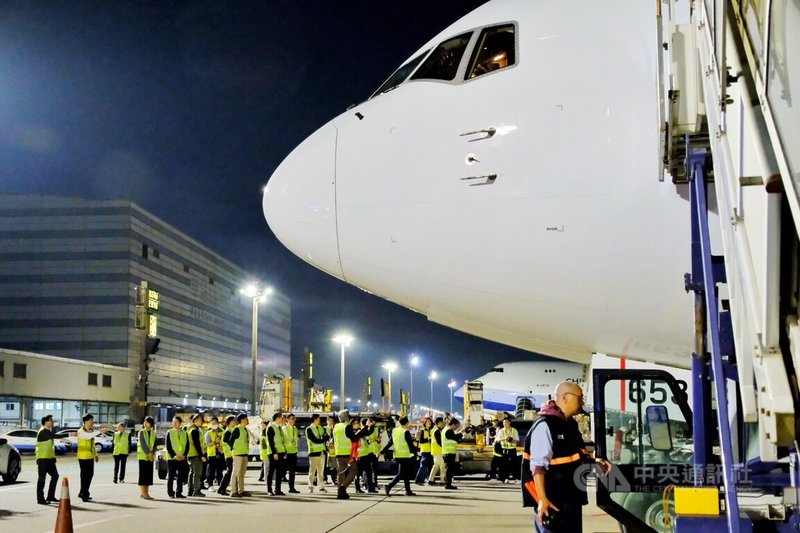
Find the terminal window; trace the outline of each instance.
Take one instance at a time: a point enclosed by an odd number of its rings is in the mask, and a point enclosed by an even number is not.
[[[27,364],[19,363],[14,363],[13,368],[13,377],[16,378],[26,379],[27,375]]]
[[[103,375],[102,378],[102,386],[105,387],[111,387],[111,381],[112,376],[110,375]]]
[[[149,256],[149,249],[148,245],[143,243],[142,246],[142,250],[141,254],[143,258],[147,259]]]
[[[97,386],[98,384],[98,374],[96,373],[88,373],[88,385],[93,386]]]
[[[4,369],[4,361],[0,361],[0,377],[4,377],[5,376]]]
[[[160,251],[157,249],[153,249],[153,258],[157,259],[160,258]]]

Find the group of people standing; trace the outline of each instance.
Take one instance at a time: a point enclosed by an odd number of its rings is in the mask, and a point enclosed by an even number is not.
[[[504,483],[512,481],[516,477],[519,467],[517,460],[517,449],[520,439],[518,431],[511,426],[511,417],[504,417],[501,427],[498,417],[492,419],[491,426],[487,427],[485,433],[485,441],[487,445],[492,447],[492,460],[488,479]]]
[[[55,494],[59,474],[56,466],[55,437],[53,432],[54,420],[52,415],[47,415],[41,419],[41,427],[38,432],[35,452],[38,474],[36,494],[38,504],[47,505],[57,501]],[[87,414],[82,417],[82,424],[75,434],[77,438],[77,455],[80,471],[80,487],[78,495],[83,502],[91,502],[90,488],[94,475],[94,464],[99,461],[95,440],[99,435],[108,433],[105,428],[98,430],[94,430],[94,418],[92,414]],[[126,430],[125,425],[121,423],[117,427],[117,431],[113,434],[114,483],[124,482],[127,458],[130,450],[131,438],[130,432]],[[50,479],[46,498],[44,490],[48,475]]]
[[[446,489],[453,490],[457,445],[461,440],[457,419],[425,418],[415,437],[411,434],[411,424],[407,417],[399,418],[389,430],[388,443],[382,447],[379,428],[374,417],[358,419],[345,410],[326,419],[315,413],[305,431],[309,455],[308,492],[327,492],[326,481],[330,475],[339,499],[349,499],[347,489],[354,480],[357,493],[379,493],[377,464],[381,455],[394,458],[398,466],[397,475],[383,488],[386,495],[402,480],[407,495],[414,495],[410,483],[435,485],[435,476]],[[245,414],[227,416],[221,425],[218,417],[212,417],[207,428],[203,415],[197,412],[186,425],[180,416],[175,416],[164,440],[167,465],[167,493],[170,498],[202,497],[215,483],[219,494],[239,498],[250,495],[243,489],[250,448],[249,420]],[[270,422],[263,421],[258,441],[263,467],[259,481],[265,481],[269,495],[284,496],[283,483],[288,481],[288,493],[299,493],[295,486],[299,435],[294,414],[275,413]],[[43,417],[36,449],[39,478],[37,486],[37,501],[45,505],[54,501],[58,474],[56,466],[52,416]],[[94,417],[87,414],[77,432],[78,442],[77,456],[81,473],[80,498],[87,502],[92,500],[89,491],[98,457],[94,439],[107,429],[94,430]],[[156,451],[156,432],[154,418],[147,416],[143,422],[136,446],[139,469],[138,483],[141,499],[150,500]],[[131,433],[120,423],[114,435],[114,483],[124,483],[127,459],[131,446]],[[47,474],[51,485],[45,498],[44,489]]]
[[[244,491],[244,482],[250,449],[249,418],[244,414],[226,416],[223,427],[217,417],[212,417],[208,429],[203,430],[204,418],[201,413],[192,415],[188,426],[182,427],[183,421],[180,416],[173,417],[171,429],[167,431],[165,442],[168,474],[167,483],[167,494],[172,499],[181,499],[187,497],[184,493],[184,485],[188,485],[188,497],[195,497],[205,497],[203,490],[209,490],[216,482],[218,494],[239,498],[249,495]],[[152,465],[143,465],[139,464],[149,469],[149,478],[140,479],[140,487],[145,482],[152,481]],[[146,418],[145,426],[139,435],[150,429]],[[142,498],[149,499],[149,493],[143,491]]]

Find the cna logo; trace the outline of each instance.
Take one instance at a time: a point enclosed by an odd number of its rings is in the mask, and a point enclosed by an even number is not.
[[[573,481],[576,487],[585,492],[587,491],[589,480],[593,471],[595,472],[595,479],[601,484],[610,492],[632,492],[631,484],[619,469],[612,466],[608,474],[604,474],[600,468],[592,464],[584,464],[577,468],[573,477]]]

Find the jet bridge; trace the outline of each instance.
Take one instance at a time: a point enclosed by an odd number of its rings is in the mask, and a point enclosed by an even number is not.
[[[684,188],[689,185],[692,261],[684,286],[695,298],[695,349],[693,354],[691,407],[668,375],[642,371],[594,372],[595,432],[599,454],[622,460],[616,475],[598,485],[598,503],[631,531],[690,531],[800,531],[800,501],[798,497],[798,370],[800,366],[800,326],[798,318],[800,199],[800,3],[796,0],[672,0],[661,4],[662,92],[664,178]],[[602,412],[605,396],[619,389],[618,380],[627,380],[632,412],[610,414]],[[697,506],[697,494],[711,495],[710,504]]]

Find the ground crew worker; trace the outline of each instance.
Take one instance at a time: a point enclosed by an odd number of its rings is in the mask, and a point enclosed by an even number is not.
[[[52,415],[46,415],[41,420],[42,426],[38,432],[35,451],[38,471],[38,476],[36,492],[38,504],[47,505],[52,502],[56,502],[55,492],[59,475],[56,466],[56,460],[54,438],[52,430],[54,424]],[[44,495],[44,488],[47,474],[50,476],[47,499]]]
[[[140,488],[140,498],[147,500],[153,500],[149,493],[149,487],[153,485],[153,476],[155,453],[156,432],[154,428],[155,422],[153,417],[147,416],[143,422],[143,428],[138,432],[137,452],[137,456],[139,467],[139,475],[138,484]]]
[[[285,420],[282,413],[273,413],[272,421],[267,428],[267,439],[269,458],[269,468],[267,476],[267,486],[269,494],[279,496],[285,495],[280,488],[283,480],[286,452],[282,427]],[[275,481],[275,490],[273,493],[273,478]]]
[[[431,444],[433,425],[433,421],[427,415],[423,420],[423,426],[418,433],[418,438],[421,456],[419,468],[416,475],[415,482],[418,485],[423,485],[427,479],[427,477],[431,470],[433,465],[433,457],[431,453]]]
[[[325,488],[325,455],[326,443],[328,439],[325,429],[322,425],[320,415],[315,413],[311,417],[311,423],[306,429],[306,435],[309,459],[308,488],[309,493],[314,493],[314,482],[316,481],[318,492],[327,492]]]
[[[532,427],[525,439],[521,480],[524,507],[534,507],[537,513],[535,523],[536,531],[545,532],[553,531],[542,525],[543,517],[554,520],[557,512],[560,531],[582,532],[582,506],[588,503],[586,490],[575,483],[576,470],[582,465],[593,461],[584,447],[583,439],[573,416],[581,412],[583,404],[582,390],[576,383],[564,381],[558,384],[555,393],[555,400],[550,400],[540,408],[540,417]],[[598,464],[603,473],[607,473],[612,465],[604,460],[598,460]]]
[[[245,487],[244,482],[249,456],[250,442],[249,432],[247,428],[249,421],[246,414],[240,413],[236,418],[238,425],[231,431],[230,440],[233,457],[233,468],[231,488],[231,497],[240,498],[248,495],[244,490]]]
[[[210,426],[205,436],[207,462],[206,481],[206,485],[210,488],[216,479],[217,486],[221,484],[223,469],[224,471],[224,459],[222,441],[222,431],[219,426],[219,419],[215,416],[210,419]]]
[[[503,426],[497,434],[496,439],[499,443],[501,449],[502,457],[501,465],[499,473],[501,482],[505,483],[515,478],[514,471],[516,467],[516,447],[519,441],[519,435],[516,429],[511,426],[511,418],[505,417],[503,421]]]
[[[99,458],[95,446],[95,439],[99,434],[108,432],[104,428],[99,431],[93,431],[94,423],[94,419],[92,414],[87,414],[82,417],[83,425],[78,430],[77,434],[78,442],[77,456],[80,468],[80,490],[78,496],[85,502],[91,501],[90,488],[94,473],[94,463],[98,462]]]
[[[444,461],[446,465],[446,478],[445,489],[452,490],[458,489],[452,483],[455,474],[457,454],[457,443],[462,440],[462,435],[455,432],[460,422],[453,416],[448,423],[447,429],[442,429],[441,434],[442,448]]]
[[[168,467],[168,479],[167,488],[168,496],[172,499],[179,498],[177,499],[187,498],[183,493],[183,487],[186,482],[188,473],[188,468],[187,457],[189,441],[187,433],[181,426],[182,422],[182,418],[178,416],[174,416],[172,422],[172,428],[167,432],[166,443]]]
[[[358,461],[359,475],[355,478],[356,486],[356,492],[363,493],[359,481],[363,478],[368,493],[378,493],[375,487],[373,471],[373,463],[374,454],[372,444],[373,434],[377,433],[377,429],[374,418],[364,418],[361,423],[363,429],[358,450]]]
[[[233,468],[231,437],[233,430],[236,426],[236,417],[230,414],[225,420],[225,427],[222,433],[223,458],[225,465],[225,472],[219,487],[218,493],[222,495],[227,495],[229,494],[227,490],[231,480]]]
[[[333,431],[336,421],[333,416],[325,418],[325,431],[328,438],[325,454],[326,456],[326,468],[324,476],[330,475],[332,484],[338,487],[338,471],[336,459],[336,455],[334,446]]]
[[[261,433],[259,439],[259,455],[262,462],[262,466],[258,480],[260,482],[264,482],[268,470],[269,454],[269,446],[267,438],[267,433],[268,423],[266,420],[262,420],[260,424]]]
[[[394,452],[394,458],[398,465],[398,472],[394,478],[386,485],[385,490],[386,495],[390,496],[391,489],[402,479],[405,489],[406,495],[412,496],[416,495],[411,489],[410,484],[413,472],[417,450],[409,430],[410,422],[407,417],[402,417],[395,428],[392,432],[390,442],[383,450],[393,446]]]
[[[444,425],[444,419],[438,416],[435,421],[435,426],[432,432],[431,451],[434,461],[428,480],[428,485],[436,485],[435,477],[438,472],[440,483],[444,484],[446,479],[446,474],[447,466],[444,461],[442,445],[442,440]]]
[[[202,482],[202,473],[203,463],[207,461],[206,452],[205,440],[201,434],[201,428],[203,421],[203,414],[195,413],[191,418],[191,424],[188,433],[188,450],[187,457],[190,470],[189,476],[188,491],[190,497],[205,497],[201,490]]]
[[[497,436],[500,426],[498,418],[496,416],[491,419],[491,426],[486,429],[485,436],[486,444],[491,445],[493,451],[490,469],[487,479],[492,480],[500,479],[500,470],[503,458],[503,455],[501,443]]]
[[[119,423],[116,431],[113,436],[113,448],[114,470],[113,483],[124,483],[127,459],[130,452],[131,434],[127,431],[124,423]]]
[[[300,493],[295,488],[295,480],[297,465],[297,456],[299,449],[299,437],[296,425],[296,417],[293,413],[286,416],[286,423],[283,427],[284,435],[284,443],[286,452],[284,468],[288,473],[289,493]]]
[[[337,499],[350,499],[346,489],[358,474],[358,462],[350,464],[350,460],[352,444],[358,442],[361,437],[360,430],[356,430],[349,424],[350,418],[350,414],[346,409],[339,412],[339,421],[333,428],[334,451],[336,459],[338,476],[337,479],[338,490],[337,495]]]
[[[373,431],[370,435],[369,439],[371,455],[370,453],[372,475],[373,481],[373,486],[376,492],[377,492],[380,487],[378,481],[378,467],[380,451],[381,451],[381,429],[376,423],[373,427]],[[376,421],[373,416],[371,419],[374,424]]]

